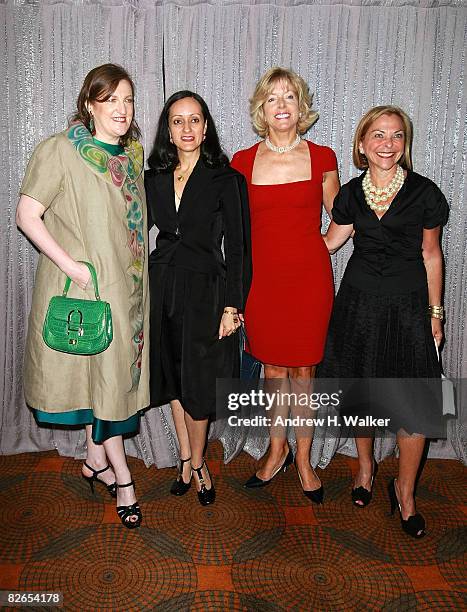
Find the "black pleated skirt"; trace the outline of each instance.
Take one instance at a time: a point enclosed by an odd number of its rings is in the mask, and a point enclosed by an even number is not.
[[[403,428],[409,434],[418,433],[431,437],[442,437],[444,429],[442,414],[441,373],[431,329],[431,321],[428,311],[428,292],[426,286],[408,293],[389,295],[370,294],[343,281],[336,297],[329,327],[324,356],[317,373],[319,378],[338,378],[347,381],[347,399],[343,398],[340,411],[344,414],[363,416],[368,414],[380,418],[389,418],[389,429],[396,432]],[[350,384],[352,379],[367,379],[357,384]]]
[[[176,399],[180,401],[184,409],[197,421],[214,415],[216,408],[216,378],[233,378],[239,376],[239,340],[237,334],[218,340],[219,325],[225,305],[225,279],[219,276],[194,272],[180,267],[163,264],[154,264],[150,269],[151,310],[150,315],[150,372],[151,406],[159,406]]]

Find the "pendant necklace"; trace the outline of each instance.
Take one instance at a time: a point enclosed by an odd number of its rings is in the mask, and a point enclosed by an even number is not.
[[[189,177],[196,163],[191,167],[189,167],[189,168],[185,173],[181,173],[177,175],[177,172],[175,172],[176,179],[178,182],[182,182],[186,179],[185,178]],[[176,171],[180,169],[182,165],[178,164],[176,168]]]

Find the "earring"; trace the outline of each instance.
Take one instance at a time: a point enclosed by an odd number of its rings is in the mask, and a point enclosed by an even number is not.
[[[169,137],[170,143],[174,144],[173,143],[173,141],[171,133],[169,131]]]
[[[90,118],[89,121],[89,130],[93,136],[95,133],[95,126],[93,117],[92,112],[90,107],[87,107],[86,109],[88,113]]]

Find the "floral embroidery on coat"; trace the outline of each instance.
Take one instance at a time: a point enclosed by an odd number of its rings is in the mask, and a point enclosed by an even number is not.
[[[143,200],[136,182],[143,169],[143,150],[141,144],[135,140],[131,141],[122,154],[114,156],[96,144],[89,130],[80,122],[76,122],[68,128],[67,136],[72,143],[83,162],[87,164],[98,176],[121,190],[125,205],[125,221],[128,233],[128,240],[127,245],[132,256],[131,264],[127,272],[133,280],[134,288],[129,315],[133,333],[130,340],[134,351],[134,359],[130,366],[133,390],[138,387],[141,371],[141,355],[144,345],[143,322],[143,279],[144,259]]]

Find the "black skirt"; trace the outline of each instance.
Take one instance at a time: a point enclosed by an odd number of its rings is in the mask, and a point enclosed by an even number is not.
[[[218,340],[219,325],[225,305],[225,279],[219,276],[195,272],[184,268],[162,264],[156,264],[150,267],[150,295],[151,299],[150,322],[150,372],[151,406],[159,406],[177,398],[193,419],[200,420],[214,415],[216,408],[216,378],[233,378],[239,376],[239,340],[237,334]]]
[[[431,437],[443,437],[444,423],[442,416],[441,373],[431,329],[431,321],[428,311],[428,292],[426,286],[408,293],[385,295],[367,293],[343,281],[336,297],[330,323],[323,361],[318,368],[318,378],[338,378],[346,381],[344,386],[347,390],[340,405],[340,413],[363,417],[367,415],[389,419],[388,429],[394,432],[404,429],[409,434],[418,433]],[[357,383],[353,379],[366,379]]]

